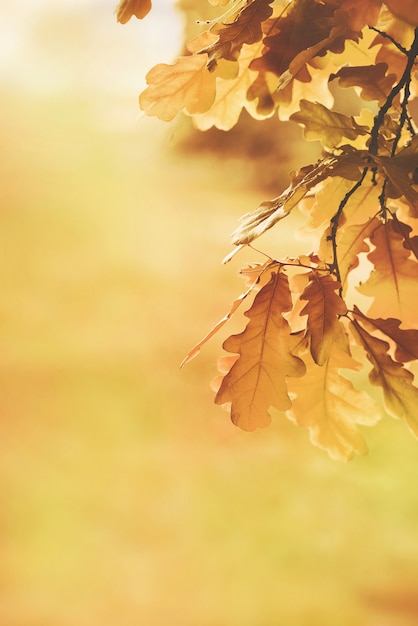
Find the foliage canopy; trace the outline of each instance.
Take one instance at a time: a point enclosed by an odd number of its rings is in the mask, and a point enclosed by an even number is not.
[[[333,459],[346,460],[368,451],[359,425],[373,426],[384,414],[404,419],[413,433],[418,437],[418,390],[413,381],[418,368],[418,136],[409,106],[418,93],[418,2],[412,0],[319,0],[210,0],[223,13],[216,19],[204,24],[201,34],[187,44],[188,52],[171,65],[159,64],[147,74],[148,86],[140,96],[140,107],[146,112],[168,122],[182,111],[191,116],[197,129],[206,130],[213,126],[228,132],[237,122],[243,107],[257,120],[277,115],[283,120],[292,120],[303,127],[305,140],[320,140],[323,149],[321,159],[290,173],[290,186],[243,217],[231,238],[236,249],[227,259],[297,210],[302,212],[310,236],[304,256],[271,258],[242,269],[248,289],[234,301],[229,311],[186,356],[185,363],[222,327],[245,299],[253,296],[253,302],[245,314],[249,321],[244,331],[225,340],[223,347],[228,354],[219,360],[220,375],[213,383],[216,403],[229,409],[233,423],[248,431],[269,425],[271,406],[283,412],[298,425],[309,429],[312,443],[326,450]],[[336,80],[342,89],[353,87],[365,105],[359,116],[337,112],[329,85]],[[151,8],[151,0],[121,0],[116,15],[122,24],[134,15],[142,19]],[[377,402],[367,390],[354,386],[352,372],[366,368],[370,385],[380,388],[383,402]]]

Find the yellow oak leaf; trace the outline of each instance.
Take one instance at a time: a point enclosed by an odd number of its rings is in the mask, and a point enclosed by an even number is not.
[[[240,355],[223,379],[215,400],[217,404],[231,403],[231,418],[234,424],[245,430],[251,431],[259,427],[265,427],[270,424],[271,418],[268,410],[272,406],[280,410],[290,409],[291,404],[287,391],[286,378],[302,376],[305,372],[305,366],[302,360],[292,354],[289,346],[290,328],[282,313],[291,310],[292,304],[287,276],[281,271],[273,273],[269,283],[262,288],[255,297],[253,305],[245,314],[250,320],[246,328],[242,333],[230,337],[222,344],[225,350]]]
[[[151,0],[120,0],[120,1],[115,11],[118,22],[124,24],[128,22],[133,15],[139,19],[143,18],[148,14],[151,9],[152,5]]]
[[[289,391],[292,395],[292,408],[286,413],[297,425],[309,429],[311,442],[322,449],[326,450],[332,459],[346,461],[352,458],[355,453],[366,454],[368,450],[362,434],[357,429],[358,424],[371,426],[381,418],[381,412],[374,401],[366,392],[356,389],[351,382],[340,373],[342,369],[358,370],[361,366],[350,355],[344,331],[340,335],[343,339],[332,344],[328,359],[323,366],[317,365],[307,351],[303,355],[307,370],[302,380],[289,379],[288,384]]]
[[[418,322],[418,313],[416,304],[418,300],[418,264],[411,255],[411,251],[404,246],[405,238],[394,228],[393,220],[389,220],[385,223],[381,223],[373,232],[369,238],[375,248],[369,253],[368,258],[374,267],[367,281],[357,288],[362,294],[374,298],[367,315],[374,318],[379,317],[387,318],[392,317],[402,320],[404,326],[416,326]]]
[[[199,54],[179,57],[174,65],[159,64],[152,68],[145,78],[149,86],[140,94],[139,102],[141,108],[147,115],[153,115],[164,121],[171,121],[183,108],[191,115],[207,111],[212,105],[215,99],[216,87],[216,74],[208,71],[206,66],[207,54]]]
[[[344,137],[355,141],[358,136],[367,134],[369,130],[366,126],[361,126],[355,121],[353,116],[347,116],[330,110],[318,102],[311,102],[307,100],[300,100],[300,111],[290,116],[290,119],[304,126],[304,135],[307,140],[321,140],[324,147],[332,149],[338,146]]]
[[[414,376],[410,371],[405,369],[402,364],[394,361],[388,353],[389,343],[372,335],[355,318],[351,323],[350,328],[356,341],[363,347],[372,366],[369,377],[371,383],[382,388],[385,407],[387,412],[393,417],[405,419],[412,432],[418,437],[418,418],[417,414],[418,398],[418,388],[413,385]]]
[[[330,352],[333,344],[340,331],[339,316],[345,314],[347,309],[345,303],[334,291],[340,288],[340,284],[329,275],[322,275],[318,272],[312,271],[309,276],[309,282],[300,296],[301,300],[308,301],[299,314],[308,316],[306,332],[305,334],[309,339],[311,354],[315,362],[319,365],[323,365],[329,357]]]
[[[209,110],[202,114],[193,116],[193,123],[198,129],[203,131],[207,130],[213,126],[221,130],[228,131],[236,124],[244,107],[254,118],[263,119],[264,116],[258,115],[254,104],[247,100],[246,95],[248,90],[255,78],[256,74],[249,69],[249,64],[258,50],[257,44],[251,46],[243,45],[239,59],[238,71],[228,77],[224,72],[221,76],[217,71],[216,92],[216,98]],[[222,62],[222,61],[217,63],[217,69]],[[224,64],[233,64],[223,61]]]

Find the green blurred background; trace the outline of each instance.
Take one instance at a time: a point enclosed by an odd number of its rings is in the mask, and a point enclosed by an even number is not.
[[[186,352],[226,310],[243,286],[236,274],[242,259],[222,268],[220,261],[229,250],[228,237],[239,215],[254,208],[265,195],[253,181],[256,164],[233,155],[222,161],[206,150],[189,153],[180,146],[189,129],[141,117],[136,105],[147,69],[159,61],[169,62],[181,46],[183,23],[168,1],[155,0],[154,12],[143,22],[115,23],[113,1],[16,1],[0,7],[1,172],[0,283],[0,625],[7,626],[409,626],[418,624],[418,500],[415,483],[418,467],[418,445],[402,423],[387,419],[367,433],[371,454],[347,464],[336,463],[308,443],[308,434],[276,414],[272,428],[248,435],[231,426],[227,414],[213,404],[208,382],[215,374],[222,336],[208,345],[198,359],[180,371],[178,365]],[[283,251],[291,244],[291,223],[278,244]],[[290,166],[283,157],[280,166],[286,173]],[[241,326],[232,320],[228,333]]]

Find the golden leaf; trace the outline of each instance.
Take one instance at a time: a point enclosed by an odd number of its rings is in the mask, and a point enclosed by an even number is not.
[[[308,300],[299,315],[308,315],[306,335],[309,339],[311,354],[315,362],[319,365],[323,365],[329,357],[332,346],[340,331],[339,316],[345,314],[347,309],[343,300],[335,292],[341,285],[329,275],[323,275],[314,271],[309,274],[310,281],[300,296],[301,300]]]
[[[251,431],[258,427],[266,427],[272,421],[267,409],[272,406],[280,410],[290,409],[291,404],[287,391],[286,376],[301,376],[306,372],[303,361],[291,353],[289,346],[290,328],[282,313],[291,310],[292,305],[287,276],[281,271],[273,273],[268,284],[263,287],[257,295],[252,306],[245,314],[250,320],[245,330],[240,334],[229,337],[223,344],[225,350],[239,355],[238,359],[224,378],[215,399],[216,404],[231,402],[231,420],[243,430]]]
[[[244,45],[241,51],[237,72],[231,76],[226,76],[225,73],[217,78],[216,87],[216,97],[214,102],[210,109],[201,115],[195,115],[193,119],[194,124],[198,129],[203,131],[207,130],[213,126],[221,130],[228,131],[237,123],[243,107],[255,118],[263,118],[264,116],[257,115],[256,107],[245,98],[248,90],[255,78],[256,74],[249,69],[249,64],[258,50],[258,45],[248,46]],[[217,66],[218,68],[222,61],[219,61]],[[232,62],[223,62],[232,65]]]
[[[374,267],[368,280],[357,288],[363,295],[375,298],[368,311],[368,316],[375,318],[377,317],[401,319],[406,326],[416,326],[418,315],[416,304],[418,300],[418,264],[411,256],[411,251],[404,247],[404,238],[397,232],[392,220],[388,220],[386,223],[382,223],[375,229],[370,238],[371,243],[376,247],[367,257]]]
[[[418,398],[418,389],[413,384],[413,374],[404,368],[401,363],[395,362],[388,353],[389,343],[375,337],[366,331],[360,324],[356,318],[349,326],[356,340],[364,349],[373,367],[369,374],[370,381],[373,385],[382,387],[385,407],[388,413],[395,418],[404,418],[414,434],[418,437],[418,418],[417,414]]]
[[[193,56],[183,56],[178,58],[174,65],[158,64],[147,74],[146,79],[149,86],[141,93],[139,101],[142,110],[149,115],[154,115],[164,121],[171,121],[183,108],[190,114],[202,113],[208,110],[214,102],[216,89],[216,74],[208,71],[206,67],[207,55],[201,54]]]
[[[355,140],[358,135],[366,135],[369,129],[365,126],[361,126],[357,124],[352,116],[348,116],[337,113],[330,110],[318,102],[311,102],[307,100],[300,100],[300,111],[290,116],[290,119],[304,126],[304,135],[307,140],[321,140],[322,144],[327,148],[335,148],[340,144],[343,138]]]
[[[395,74],[386,75],[388,67],[386,63],[379,63],[375,65],[352,67],[342,67],[337,73],[330,76],[330,81],[338,77],[340,87],[346,88],[349,87],[356,87],[360,88],[360,95],[363,100],[372,101],[376,100],[380,106],[384,104],[396,80]]]
[[[261,24],[269,18],[272,13],[271,4],[273,0],[249,0],[242,9],[240,9],[234,20],[226,23],[217,22],[211,27],[210,32],[218,36],[217,40],[204,50],[208,55],[208,67],[212,70],[219,58],[232,61],[237,60],[243,44],[253,44],[261,40],[262,36]]]
[[[355,389],[352,383],[340,373],[341,369],[357,370],[361,366],[351,357],[346,340],[332,343],[328,361],[322,366],[317,365],[307,353],[303,354],[307,369],[305,376],[301,380],[289,379],[288,383],[289,391],[297,396],[292,400],[292,409],[286,413],[298,426],[309,428],[311,443],[327,451],[332,459],[346,461],[352,458],[354,453],[366,454],[368,450],[363,437],[355,425],[374,425],[381,417],[381,412],[370,396],[363,391]]]
[[[148,14],[151,9],[152,5],[151,0],[120,0],[120,1],[115,11],[118,22],[124,24],[128,22],[133,15],[139,19],[143,18]]]

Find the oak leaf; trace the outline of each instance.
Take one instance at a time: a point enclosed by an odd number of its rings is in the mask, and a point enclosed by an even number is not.
[[[330,110],[318,102],[311,102],[307,100],[300,100],[300,111],[290,116],[290,119],[304,126],[304,135],[307,140],[321,140],[322,144],[327,148],[334,148],[340,145],[343,138],[355,140],[358,135],[363,135],[367,134],[369,129],[365,126],[361,126],[356,123],[353,116],[347,116]]]
[[[132,16],[142,19],[148,14],[151,9],[152,5],[151,0],[120,0],[120,1],[115,11],[118,23],[124,24],[128,22]]]
[[[354,66],[342,67],[337,73],[330,76],[330,81],[338,77],[340,87],[346,88],[349,87],[355,87],[360,89],[360,95],[363,100],[370,101],[376,100],[380,106],[384,104],[395,82],[396,78],[395,74],[386,75],[388,67],[386,63],[379,63],[375,65],[352,67]]]
[[[243,45],[239,59],[239,63],[235,64],[222,60],[218,62],[217,69],[222,64],[237,65],[237,72],[229,76],[224,73],[220,77],[217,71],[216,93],[216,97],[214,102],[208,111],[200,115],[195,115],[193,119],[194,124],[198,129],[203,131],[207,130],[213,126],[221,130],[228,131],[237,123],[243,107],[255,118],[264,117],[257,115],[256,107],[245,98],[248,90],[255,78],[255,73],[249,69],[249,65],[257,51],[257,46],[251,46]]]
[[[347,310],[344,302],[340,296],[334,292],[341,287],[339,282],[335,281],[329,274],[322,275],[316,272],[311,272],[309,278],[309,282],[300,296],[301,300],[308,301],[299,314],[308,316],[307,322],[306,335],[309,339],[311,356],[318,365],[323,365],[328,359],[333,344],[340,330],[339,320],[339,316],[345,314]]]
[[[284,312],[291,310],[292,304],[287,277],[281,270],[273,273],[269,283],[262,288],[256,296],[252,306],[245,314],[250,320],[246,328],[242,333],[230,337],[222,344],[225,350],[239,355],[239,357],[223,380],[215,399],[216,404],[231,403],[231,418],[234,424],[245,430],[251,431],[259,427],[265,427],[270,424],[271,418],[268,410],[272,406],[280,410],[290,409],[291,403],[287,391],[286,378],[302,376],[305,372],[305,366],[302,360],[291,353],[289,346],[290,326],[283,316]]]
[[[292,399],[292,409],[286,413],[298,426],[309,428],[311,443],[327,451],[332,459],[346,461],[352,458],[355,453],[366,455],[368,449],[363,437],[357,428],[357,424],[373,426],[381,417],[381,413],[376,404],[366,392],[356,389],[351,382],[340,373],[342,369],[357,370],[362,366],[351,357],[346,340],[332,343],[328,361],[322,366],[317,365],[308,353],[303,354],[307,369],[305,376],[301,380],[289,379],[288,383],[289,391],[297,396]]]
[[[395,351],[394,355],[396,360],[401,363],[405,363],[414,360],[418,360],[418,330],[414,329],[400,329],[401,320],[393,318],[383,319],[381,318],[373,319],[364,315],[355,305],[353,312],[356,318],[359,319],[365,328],[371,330],[371,332],[380,331],[394,342],[395,347]]]
[[[367,255],[374,267],[367,281],[357,288],[361,294],[375,298],[368,311],[368,317],[393,317],[397,319],[401,319],[406,326],[416,326],[418,317],[416,303],[418,299],[418,264],[411,256],[411,251],[404,247],[404,239],[394,226],[391,219],[385,223],[381,223],[373,232],[369,238],[375,249]]]
[[[388,353],[389,343],[372,335],[355,319],[352,322],[350,327],[356,341],[363,347],[372,366],[369,376],[370,383],[382,388],[386,411],[393,417],[405,419],[412,432],[418,437],[418,418],[417,414],[418,398],[418,388],[413,385],[414,376],[410,371],[405,369],[402,364],[394,361]]]
[[[149,115],[154,115],[164,121],[171,121],[183,108],[190,114],[203,113],[211,107],[215,99],[216,87],[216,75],[206,69],[207,55],[180,56],[173,65],[159,64],[152,68],[145,78],[149,86],[141,93],[139,101],[142,110]]]
[[[216,41],[203,50],[208,56],[208,68],[213,69],[217,62],[221,58],[232,61],[237,60],[243,44],[253,44],[261,40],[262,36],[261,24],[269,18],[272,13],[271,5],[273,0],[249,0],[245,5],[238,13],[233,21],[225,23],[217,22],[210,29],[211,33],[218,36]]]

